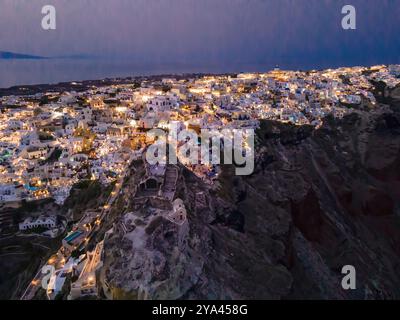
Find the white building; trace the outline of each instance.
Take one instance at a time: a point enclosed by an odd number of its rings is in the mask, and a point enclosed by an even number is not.
[[[43,147],[37,147],[31,146],[27,148],[26,148],[24,152],[25,153],[25,157],[30,160],[39,159],[45,159],[47,156],[48,152],[47,148]]]
[[[78,111],[78,120],[81,120],[85,122],[90,122],[92,119],[92,109],[90,108],[83,108],[79,110]]]
[[[1,185],[0,188],[0,202],[3,202],[16,201],[20,199],[21,194],[14,184],[10,184],[8,185]]]
[[[104,242],[102,241],[97,244],[97,245],[93,252],[87,252],[87,258],[83,263],[84,265],[82,270],[79,275],[79,277],[76,281],[72,283],[70,292],[69,299],[77,299],[86,296],[98,296],[98,284],[96,280],[97,276],[97,272],[103,265],[102,256],[103,252],[103,248]]]
[[[399,76],[400,74],[400,65],[389,65],[389,71],[392,75],[396,76]]]
[[[54,300],[58,294],[62,291],[62,289],[64,286],[66,278],[67,272],[63,269],[62,269],[55,271],[52,275],[49,281],[48,286],[46,291],[48,299],[50,300]]]
[[[181,225],[185,222],[187,218],[187,214],[185,206],[182,200],[178,198],[173,201],[173,209],[171,213],[169,214],[168,214],[167,218],[171,221],[177,224]]]
[[[68,135],[72,135],[74,133],[76,126],[76,125],[75,121],[72,121],[68,123],[65,127],[65,134]]]
[[[168,111],[172,108],[173,104],[173,103],[172,99],[168,96],[159,95],[154,97],[149,100],[147,106],[147,110],[150,111],[161,112]]]
[[[40,227],[43,227],[49,229],[53,229],[57,227],[57,217],[53,216],[41,216],[37,218],[31,217],[30,217],[26,219],[21,223],[19,223],[19,230],[24,231],[24,230],[28,230]]]

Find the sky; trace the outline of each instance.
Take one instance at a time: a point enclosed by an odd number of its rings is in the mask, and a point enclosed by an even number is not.
[[[209,66],[218,65],[244,66],[249,65],[281,65],[291,68],[308,68],[331,67],[346,65],[368,65],[382,63],[400,63],[400,0],[186,0],[0,0],[0,51],[9,51],[47,56],[59,56],[83,54],[106,59],[133,60],[137,63],[200,64]],[[357,30],[343,30],[341,26],[341,8],[346,4],[355,5],[357,12]],[[55,6],[57,14],[57,29],[48,31],[41,29],[41,7],[49,4]]]

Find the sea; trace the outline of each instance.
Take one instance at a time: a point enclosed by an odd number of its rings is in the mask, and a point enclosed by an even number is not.
[[[0,88],[8,88],[12,86],[23,85],[48,84],[53,84],[61,82],[69,82],[87,80],[97,80],[107,78],[127,77],[157,75],[175,74],[196,73],[218,73],[267,71],[274,67],[274,65],[193,65],[153,63],[151,64],[139,64],[132,61],[124,61],[93,59],[26,59],[0,60]]]
[[[99,80],[107,78],[122,78],[139,76],[184,74],[193,73],[215,74],[249,72],[266,72],[278,67],[285,70],[303,70],[322,69],[349,66],[370,66],[376,64],[387,64],[386,61],[377,60],[367,64],[350,63],[330,62],[317,63],[298,61],[285,62],[278,65],[272,62],[254,63],[212,63],[206,62],[202,65],[201,63],[191,64],[158,62],[146,63],[138,63],[133,60],[123,59],[115,60],[92,58],[79,59],[63,58],[52,59],[0,59],[0,88],[8,88],[13,86],[17,86],[41,84],[55,84],[61,82],[70,82],[88,80]]]

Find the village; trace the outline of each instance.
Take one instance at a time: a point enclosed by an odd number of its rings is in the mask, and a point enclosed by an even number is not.
[[[68,276],[73,278],[68,298],[72,299],[98,295],[98,275],[103,263],[102,254],[107,235],[93,247],[88,246],[120,193],[122,184],[133,161],[143,161],[145,174],[138,182],[133,198],[139,207],[150,199],[159,206],[155,215],[169,220],[182,235],[187,233],[186,209],[181,199],[175,197],[179,170],[175,165],[153,165],[146,163],[144,155],[148,146],[154,143],[154,139],[145,133],[152,129],[158,128],[168,131],[172,126],[199,132],[203,129],[215,130],[232,129],[257,129],[261,120],[266,119],[298,125],[309,125],[319,128],[326,116],[343,117],[354,109],[363,107],[374,108],[377,102],[373,93],[375,83],[384,82],[389,88],[400,84],[400,66],[375,66],[370,68],[359,67],[307,72],[275,70],[265,73],[229,75],[203,76],[181,79],[169,77],[156,81],[150,79],[123,84],[93,87],[85,91],[46,92],[21,96],[5,96],[0,99],[0,201],[3,206],[11,206],[22,201],[29,202],[51,198],[61,207],[69,196],[72,188],[81,181],[97,181],[105,186],[113,184],[112,190],[105,204],[96,210],[85,212],[80,220],[75,222],[62,241],[62,248],[47,262],[57,270],[51,273],[46,293],[49,299],[54,299],[61,291]],[[46,236],[54,238],[66,232],[66,221],[59,217],[45,215],[37,217],[25,217],[18,225],[20,233],[40,232]],[[219,173],[217,165],[187,164],[187,168],[206,183],[212,185]],[[125,235],[132,228],[137,228],[131,235],[133,242],[140,243],[144,228],[130,225],[133,218],[129,215],[118,226]],[[39,270],[24,294],[23,299],[33,298],[46,275]],[[145,291],[142,298],[148,296]]]
[[[382,81],[392,88],[399,83],[399,66],[377,66],[369,68],[361,67],[319,71],[300,72],[275,70],[262,74],[239,74],[235,76],[207,76],[182,80],[167,78],[157,82],[145,81],[138,83],[101,87],[82,92],[54,92],[23,96],[5,96],[0,99],[1,110],[0,141],[0,201],[5,203],[25,200],[29,201],[47,198],[52,198],[61,205],[68,196],[72,185],[83,179],[98,180],[105,184],[111,183],[122,171],[132,151],[139,158],[146,146],[151,143],[146,135],[147,130],[155,128],[168,129],[172,121],[182,128],[197,130],[204,129],[220,130],[225,129],[257,128],[260,119],[269,119],[301,125],[308,124],[318,127],[326,115],[331,114],[336,117],[341,117],[350,111],[351,107],[366,103],[375,104],[371,81]],[[206,177],[215,173],[196,166],[192,168],[198,175]]]

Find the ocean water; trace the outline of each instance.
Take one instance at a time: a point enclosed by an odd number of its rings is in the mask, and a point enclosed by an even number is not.
[[[210,62],[188,64],[180,63],[165,63],[161,62],[143,63],[139,63],[132,60],[81,59],[54,59],[32,60],[19,59],[9,60],[0,59],[0,88],[6,88],[18,85],[49,84],[53,84],[61,82],[67,82],[87,80],[95,80],[107,78],[126,77],[130,77],[148,75],[157,75],[191,73],[214,73],[265,72],[271,70],[278,65],[281,69],[292,70],[303,70],[333,68],[344,66],[353,66],[396,63],[396,61],[376,59],[341,59],[343,61],[304,61],[301,59],[285,59],[281,58],[271,62],[256,63],[252,64],[246,63],[208,63]]]
[[[0,88],[6,88],[17,85],[45,84],[62,82],[103,79],[103,78],[124,77],[146,75],[174,74],[189,73],[213,73],[265,71],[273,67],[273,65],[268,66],[264,65],[209,65],[205,66],[197,65],[167,64],[160,63],[150,64],[138,64],[133,61],[112,61],[96,59],[46,59],[44,60],[0,60]]]

